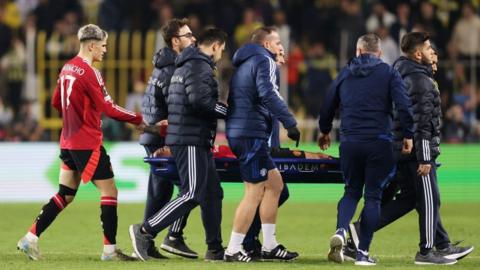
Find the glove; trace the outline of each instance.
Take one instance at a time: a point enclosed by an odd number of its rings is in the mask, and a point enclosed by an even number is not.
[[[287,129],[287,136],[294,141],[296,141],[296,147],[298,147],[300,138],[300,132],[296,126],[294,126]]]

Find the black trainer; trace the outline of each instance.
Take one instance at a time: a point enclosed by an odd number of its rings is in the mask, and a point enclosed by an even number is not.
[[[149,244],[153,239],[152,235],[147,234],[143,234],[141,231],[142,225],[140,224],[134,224],[129,226],[129,233],[134,251],[139,259],[143,261],[145,261],[149,259],[148,252]]]
[[[189,248],[186,244],[183,237],[175,237],[169,236],[167,235],[164,240],[160,247],[162,249],[172,254],[180,256],[187,258],[194,259],[198,258],[198,253]]]
[[[370,257],[368,253],[363,252],[359,250],[357,252],[356,259],[354,264],[358,266],[375,266],[377,262],[377,260],[372,257]]]
[[[156,259],[167,259],[169,258],[165,256],[160,253],[158,249],[155,245],[154,240],[150,241],[149,246],[147,250],[147,253],[149,257]]]
[[[352,262],[356,261],[357,250],[354,245],[351,239],[347,239],[347,243],[343,248],[342,253],[343,251],[343,256],[345,261],[352,261]]]
[[[250,249],[244,246],[245,252],[251,257],[253,261],[257,261],[261,260],[262,244],[258,239],[257,237],[254,242],[253,247]]]
[[[420,265],[452,265],[458,262],[454,259],[448,259],[433,251],[429,251],[426,255],[423,255],[419,252],[418,251],[415,257],[415,264]]]
[[[224,257],[225,249],[223,248],[215,250],[207,250],[205,254],[205,261],[213,262],[217,262],[225,260],[224,259]]]
[[[450,259],[454,259],[459,260],[465,257],[469,254],[474,250],[474,247],[472,246],[463,247],[455,245],[449,245],[447,248],[443,249],[437,249],[436,253],[445,258]]]
[[[227,262],[237,262],[248,263],[252,261],[252,258],[247,254],[243,251],[239,251],[239,252],[233,254],[229,254],[228,251],[225,251],[224,254],[224,261]]]
[[[291,252],[286,249],[283,245],[280,244],[270,251],[266,251],[262,250],[261,255],[261,259],[264,261],[272,261],[276,260],[285,261],[291,261],[297,258],[300,255],[296,252]]]

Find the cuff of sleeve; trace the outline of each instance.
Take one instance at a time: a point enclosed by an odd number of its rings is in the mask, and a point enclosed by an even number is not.
[[[321,133],[325,134],[329,134],[331,130],[331,127],[325,128],[327,127],[320,127],[320,129]]]
[[[141,124],[143,120],[143,116],[139,113],[136,113],[136,115],[134,119],[133,123],[137,125]]]
[[[224,116],[228,115],[227,114],[227,108],[224,104],[220,103],[216,103],[215,107],[215,111],[220,114]]]
[[[413,139],[413,136],[414,134],[410,132],[404,132],[404,138],[409,139]]]

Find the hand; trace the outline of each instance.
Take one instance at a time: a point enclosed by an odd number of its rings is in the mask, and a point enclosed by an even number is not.
[[[153,153],[153,157],[167,157],[171,156],[171,152],[169,147],[167,146],[165,146],[158,149]]]
[[[169,120],[165,119],[160,121],[154,124],[158,128],[158,132],[160,136],[165,137],[166,137],[167,133],[168,121]]]
[[[418,175],[423,176],[427,176],[430,172],[431,168],[431,164],[419,164],[419,166],[417,170]]]
[[[404,138],[403,140],[403,144],[401,152],[403,153],[401,154],[410,154],[413,148],[413,140],[411,139]]]
[[[296,126],[294,126],[287,129],[287,136],[294,141],[296,141],[296,147],[298,147],[300,138],[300,132]]]
[[[331,143],[331,141],[329,133],[326,134],[322,133],[321,132],[318,138],[318,146],[323,150],[327,150],[329,147]]]
[[[144,119],[141,123],[135,126],[135,129],[141,133],[144,133],[145,129],[148,125],[149,124],[145,122],[145,121]]]

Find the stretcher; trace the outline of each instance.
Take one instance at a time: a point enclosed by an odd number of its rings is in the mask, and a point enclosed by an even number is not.
[[[289,158],[272,158],[282,175],[284,181],[288,183],[343,183],[343,179],[338,158],[322,159]],[[242,182],[240,174],[239,164],[237,159],[233,157],[215,157],[215,160],[217,172],[222,182]],[[143,160],[150,165],[152,173],[170,179],[178,179],[178,174],[176,165],[172,157],[147,157]]]

